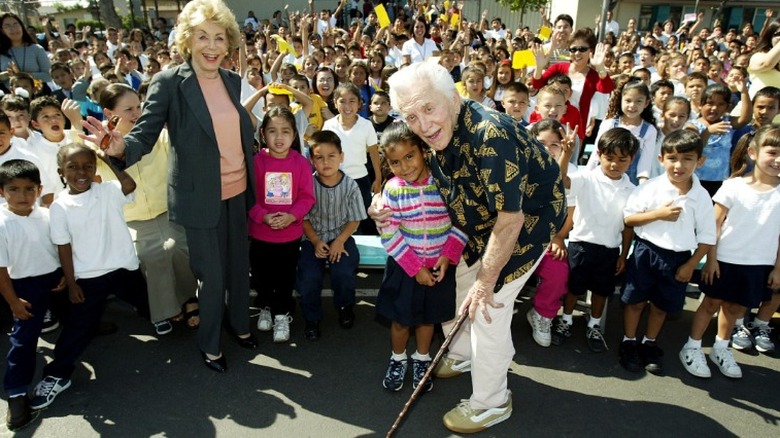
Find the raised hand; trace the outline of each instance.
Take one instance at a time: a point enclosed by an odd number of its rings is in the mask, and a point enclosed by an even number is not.
[[[591,65],[596,71],[600,72],[605,70],[604,66],[607,50],[606,46],[602,43],[598,43],[591,57],[590,61]]]

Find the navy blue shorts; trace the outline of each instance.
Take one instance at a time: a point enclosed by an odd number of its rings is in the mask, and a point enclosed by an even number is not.
[[[636,238],[634,244],[633,255],[628,259],[625,283],[623,288],[622,301],[627,304],[635,304],[649,301],[660,309],[668,313],[680,312],[684,306],[687,283],[675,280],[676,270],[691,258],[691,252],[684,251],[678,252],[661,248],[645,240]]]
[[[757,307],[763,301],[771,301],[772,291],[766,284],[773,266],[753,266],[732,264],[719,261],[720,277],[715,279],[712,285],[701,283],[700,288],[706,296],[751,308]]]
[[[620,253],[620,248],[609,248],[602,245],[585,242],[569,242],[568,247],[570,273],[569,278],[569,293],[576,295],[583,295],[589,290],[594,294],[605,297],[613,296],[615,288],[615,274],[616,266]]]

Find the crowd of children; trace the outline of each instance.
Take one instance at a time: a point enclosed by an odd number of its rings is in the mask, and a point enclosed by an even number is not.
[[[572,30],[573,19],[565,14],[546,24],[556,29],[547,45],[527,28],[505,29],[499,19],[468,22],[454,1],[447,10],[433,2],[395,2],[386,10],[394,24],[380,28],[374,9],[361,10],[342,0],[333,14],[328,9],[278,13],[271,19],[244,23],[240,48],[221,65],[242,75],[241,103],[257,122],[256,204],[249,212],[250,265],[260,331],[273,331],[273,342],[289,342],[295,290],[299,296],[306,340],[320,339],[322,278],[328,266],[340,326],[354,326],[355,275],[360,257],[353,233],[378,234],[389,255],[377,302],[377,315],[390,322],[391,358],[382,383],[389,391],[401,390],[410,360],[405,348],[413,331],[417,350],[411,356],[412,386],[416,388],[429,366],[433,326],[455,317],[455,270],[468,237],[452,226],[426,161],[434,158],[424,138],[416,137],[391,109],[386,78],[411,62],[438,62],[449,70],[462,96],[504,113],[528,130],[559,163],[568,193],[568,220],[553,240],[535,275],[540,279],[527,317],[536,344],[562,346],[573,333],[575,303],[589,291],[591,296],[586,335],[588,348],[597,353],[607,349],[603,320],[608,301],[619,286],[623,309],[623,337],[618,350],[620,364],[629,371],[663,372],[659,338],[668,314],[682,311],[689,281],[699,285],[704,295],[678,359],[696,377],[711,377],[701,342],[714,313],[718,313],[717,334],[709,358],[726,377],[743,376],[730,348],[773,352],[770,319],[780,303],[780,214],[780,125],[774,123],[780,110],[780,89],[767,86],[749,95],[746,42],[734,33],[709,38],[708,28],[692,36],[702,19],[676,33],[641,36],[634,28],[598,40],[591,29]],[[68,31],[50,41],[50,84],[17,71],[3,82],[0,122],[0,290],[15,319],[4,384],[9,400],[8,428],[21,428],[68,387],[75,362],[97,329],[108,294],[128,300],[163,335],[171,331],[171,321],[184,319],[191,328],[197,327],[197,302],[185,295],[180,314],[165,313],[145,292],[153,272],[127,227],[135,232],[127,209],[141,173],[119,171],[78,137],[85,116],[121,116],[125,134],[138,118],[145,91],[156,72],[183,63],[163,19],[156,33],[107,29],[106,36]],[[56,327],[58,316],[62,327],[51,362],[28,398],[35,369],[35,344],[40,333]],[[374,194],[382,194],[382,204],[394,211],[390,223],[378,228],[365,214]],[[512,53],[528,49],[537,67],[513,68]],[[67,311],[61,312],[55,301],[67,292]],[[780,36],[744,35],[754,43]],[[117,100],[126,94],[111,82],[131,90],[127,103]],[[750,321],[749,310],[758,307],[758,314]],[[639,329],[646,308],[646,327]]]

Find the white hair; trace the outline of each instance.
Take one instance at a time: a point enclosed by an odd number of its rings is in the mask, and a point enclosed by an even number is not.
[[[388,78],[390,102],[392,107],[399,112],[409,97],[421,91],[426,92],[430,92],[441,93],[443,99],[450,99],[457,93],[455,84],[449,72],[442,66],[434,62],[417,62],[403,68]]]

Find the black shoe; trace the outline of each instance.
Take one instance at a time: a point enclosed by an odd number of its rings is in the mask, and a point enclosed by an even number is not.
[[[306,320],[304,334],[306,339],[310,341],[315,341],[319,339],[321,334],[318,321],[310,321]]]
[[[201,355],[205,364],[207,368],[220,373],[223,373],[227,371],[227,365],[226,360],[224,354],[220,355],[220,357],[216,359],[210,359],[207,354],[201,351]]]
[[[600,353],[608,349],[606,342],[603,337],[599,325],[592,327],[587,327],[586,332],[586,338],[588,347],[592,352],[596,353]]]
[[[21,429],[30,424],[39,415],[39,411],[33,411],[30,406],[30,401],[26,394],[21,396],[8,399],[8,408],[6,422],[8,430],[13,432]]]
[[[643,368],[638,352],[638,343],[634,340],[624,340],[621,344],[619,349],[620,365],[627,370],[635,373],[640,372]]]
[[[553,345],[560,346],[571,336],[572,332],[572,325],[565,322],[562,318],[558,317],[555,322],[554,328],[553,328],[551,336],[551,341]]]
[[[661,359],[663,352],[657,345],[658,344],[654,341],[643,342],[639,347],[639,355],[642,363],[646,371],[655,374],[661,374],[663,371],[663,365]]]
[[[109,322],[101,321],[98,326],[95,332],[95,336],[102,336],[114,334],[118,331],[118,327],[114,322]]]
[[[255,349],[259,346],[256,337],[250,332],[248,337],[241,337],[235,334],[233,336],[239,346],[245,349]]]
[[[352,306],[345,306],[345,307],[338,309],[338,316],[339,324],[342,328],[349,329],[354,325],[355,317]]]

